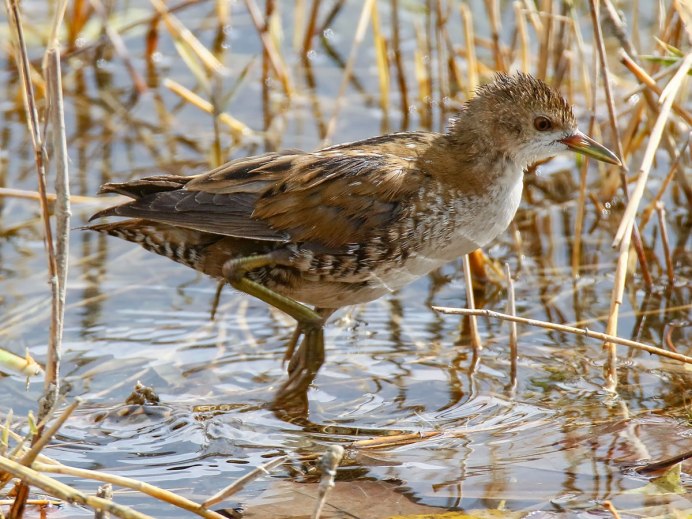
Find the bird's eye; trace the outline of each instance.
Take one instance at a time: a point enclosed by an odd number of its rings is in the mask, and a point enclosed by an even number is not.
[[[534,127],[539,131],[547,131],[552,129],[553,125],[552,121],[548,118],[544,116],[539,116],[534,119]]]

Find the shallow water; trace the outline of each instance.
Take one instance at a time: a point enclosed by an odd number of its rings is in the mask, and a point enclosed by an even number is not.
[[[468,323],[456,316],[437,314],[429,306],[465,306],[465,290],[460,261],[381,300],[335,314],[326,330],[327,360],[310,391],[309,419],[304,423],[288,423],[277,418],[267,406],[285,375],[280,362],[294,323],[249,297],[224,288],[215,320],[209,319],[216,282],[128,243],[75,229],[72,234],[62,373],[65,397],[85,400],[44,453],[66,464],[137,478],[200,501],[274,456],[287,453],[292,461],[215,508],[245,506],[248,513],[272,500],[290,499],[300,487],[277,487],[280,481],[306,485],[317,480],[303,456],[322,453],[333,442],[348,447],[337,481],[379,481],[418,504],[452,510],[587,511],[608,498],[621,510],[654,509],[658,504],[690,509],[686,496],[636,494],[648,479],[628,469],[633,464],[670,457],[691,448],[689,374],[679,363],[619,347],[619,388],[616,396],[602,390],[604,353],[598,342],[564,334],[520,327],[517,385],[511,388],[507,324],[479,319],[484,348],[477,358],[468,343]],[[156,85],[164,76],[195,85],[168,38],[162,37],[151,91],[123,112],[132,85],[117,56],[93,64],[86,56],[68,61],[64,69],[73,194],[93,195],[102,181],[126,179],[159,171],[203,171],[212,137],[211,119]],[[587,210],[582,276],[574,279],[570,264],[576,204],[567,196],[559,203],[531,186],[532,203],[525,199],[516,220],[523,241],[519,249],[508,231],[485,252],[500,265],[507,261],[516,275],[517,313],[522,316],[604,330],[617,255],[609,246],[621,213],[613,210],[596,222],[594,209]],[[3,196],[0,200],[0,335],[3,347],[21,354],[27,346],[35,358],[44,360],[50,297],[37,203]],[[680,352],[690,354],[689,215],[683,201],[668,198],[668,224],[677,259],[677,286],[668,289],[658,264],[662,248],[651,223],[643,234],[651,249],[657,286],[648,294],[637,275],[628,282],[619,325],[620,336],[660,345],[669,328]],[[34,189],[33,157],[16,103],[3,104],[0,186]],[[277,121],[282,147],[316,148],[320,144],[304,79],[295,71],[301,93]],[[381,112],[350,91],[338,122],[338,142],[378,134],[381,127]],[[234,5],[227,63],[237,72],[261,50],[243,5]],[[256,63],[227,109],[255,129],[261,129],[260,64]],[[1,414],[12,408],[17,418],[35,410],[42,382],[35,382],[25,391],[22,377],[0,377]],[[342,72],[320,47],[313,60],[320,82],[316,95],[330,114]],[[536,183],[555,178],[564,193],[574,193],[578,172],[573,157],[565,155],[541,167]],[[401,446],[375,450],[351,446],[353,441],[402,433],[433,433],[442,434]],[[183,517],[187,514],[125,490],[114,499],[157,517]],[[346,57],[358,10],[351,6],[337,18],[331,32],[335,47]],[[489,281],[476,291],[477,305],[503,312],[506,302],[505,287]],[[138,380],[154,388],[162,400],[159,406],[130,406],[122,404]],[[367,89],[378,90],[372,50],[366,42],[354,72]],[[204,5],[185,18],[208,44],[214,32]],[[143,34],[134,31],[126,39],[138,68],[147,68],[140,54]],[[101,204],[74,205],[72,226],[79,227]],[[4,66],[0,78],[6,99],[13,99],[17,80]],[[261,139],[253,139],[228,151],[231,157],[262,149]],[[71,508],[54,512],[54,516],[88,516],[89,512]],[[94,481],[70,480],[83,491],[96,490]],[[161,101],[174,116],[168,121],[154,109]],[[651,189],[668,169],[663,155]],[[689,462],[683,466],[682,485],[690,491]],[[285,13],[285,37],[290,41],[291,13]],[[286,509],[287,517],[306,515],[310,510]],[[599,178],[592,164],[591,185]],[[405,34],[407,48],[416,44]]]

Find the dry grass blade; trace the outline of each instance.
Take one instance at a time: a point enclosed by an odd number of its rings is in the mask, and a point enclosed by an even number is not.
[[[128,507],[116,504],[108,500],[84,494],[57,480],[50,478],[5,457],[0,457],[0,469],[20,479],[24,482],[66,502],[81,504],[97,510],[104,510],[122,519],[153,519],[151,516],[137,512]]]
[[[230,485],[223,489],[213,496],[204,501],[201,505],[205,508],[216,504],[236,493],[248,484],[263,475],[269,474],[272,469],[284,463],[288,460],[288,456],[282,456],[256,468],[244,476],[236,480]]]
[[[186,101],[207,113],[213,115],[215,111],[212,103],[203,99],[196,94],[170,78],[166,78],[163,82],[163,85],[182,98]],[[219,113],[217,117],[224,124],[229,128],[234,139],[239,140],[245,136],[253,133],[251,129],[243,123],[230,115],[226,113]]]
[[[505,320],[571,334],[582,336],[599,340],[612,342],[617,344],[644,351],[675,360],[688,364],[692,364],[692,357],[664,350],[660,348],[635,341],[622,338],[604,333],[592,331],[587,328],[580,328],[510,315],[485,309],[478,309],[474,310],[459,308],[442,307],[432,306],[433,309],[442,313],[456,315],[472,315]]]

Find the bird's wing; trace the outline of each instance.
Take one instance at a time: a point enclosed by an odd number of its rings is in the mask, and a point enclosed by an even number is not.
[[[143,187],[142,180],[108,189],[127,194],[128,185],[132,186],[129,195],[137,197],[134,201],[97,213],[96,217],[113,215],[142,218],[212,233],[256,240],[307,242],[316,242],[328,247],[338,247],[367,239],[375,230],[384,228],[399,215],[400,204],[419,190],[421,177],[425,175],[417,165],[417,158],[422,144],[414,137],[403,153],[381,153],[383,146],[368,145],[368,141],[330,148],[314,153],[290,152],[279,154],[270,154],[233,161],[205,174],[193,177],[178,188],[172,187],[173,181],[164,177],[152,177],[161,189]]]

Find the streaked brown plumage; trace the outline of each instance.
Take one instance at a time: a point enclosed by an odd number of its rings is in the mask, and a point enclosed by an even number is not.
[[[99,212],[93,218],[108,216],[128,217],[125,221],[95,225],[89,228],[123,238],[216,278],[229,280],[231,284],[291,313],[306,330],[319,329],[324,318],[338,307],[370,301],[423,275],[445,263],[490,242],[509,225],[520,201],[524,168],[568,148],[617,164],[617,157],[579,132],[570,106],[559,95],[542,82],[524,74],[500,75],[464,105],[446,133],[420,132],[398,133],[335,146],[311,153],[288,151],[234,160],[210,172],[191,177],[157,176],[120,184],[104,184],[102,193],[116,192],[131,197],[134,201]],[[311,315],[294,301],[315,306],[320,312]],[[301,365],[311,380],[317,367]],[[296,300],[286,303],[280,296]]]

